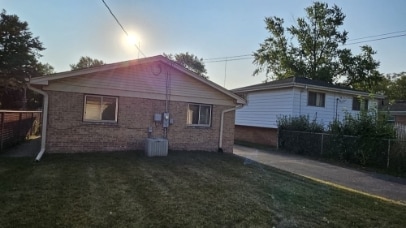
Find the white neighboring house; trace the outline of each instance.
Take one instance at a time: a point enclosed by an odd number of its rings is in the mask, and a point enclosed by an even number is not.
[[[235,93],[247,99],[247,103],[243,108],[236,110],[235,127],[235,140],[240,141],[273,146],[277,146],[277,118],[283,116],[293,116],[308,115],[310,120],[316,119],[316,121],[327,127],[329,123],[336,119],[342,120],[347,112],[355,116],[363,109],[377,109],[384,97],[383,95],[377,95],[371,96],[369,93],[355,90],[350,88],[336,85],[321,81],[313,80],[303,77],[292,77],[281,80],[278,80],[235,89],[231,90]]]

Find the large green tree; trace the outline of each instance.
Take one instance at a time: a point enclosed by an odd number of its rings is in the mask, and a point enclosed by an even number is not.
[[[254,59],[253,63],[257,65],[254,75],[259,73],[265,71],[267,76],[267,80],[275,78],[280,79],[293,76],[301,76],[333,83],[341,79],[346,85],[369,90],[371,86],[379,82],[382,78],[377,69],[380,63],[373,58],[375,52],[370,46],[362,46],[360,55],[353,55],[350,49],[340,47],[346,44],[348,37],[348,33],[344,30],[340,29],[344,22],[345,16],[342,11],[338,6],[334,5],[330,8],[327,3],[316,2],[311,6],[306,8],[306,17],[298,18],[295,24],[285,29],[283,19],[276,17],[269,17],[265,18],[266,28],[271,35],[261,44],[259,49],[254,54]]]
[[[196,56],[187,52],[185,53],[179,53],[174,55],[170,54],[167,54],[163,53],[164,56],[174,61],[175,61],[189,70],[207,79],[208,78],[207,73],[207,71],[203,62],[203,60],[201,57],[200,59]]]
[[[102,60],[94,59],[87,56],[83,57],[83,56],[79,59],[78,63],[74,64],[70,64],[71,70],[75,70],[87,68],[93,67],[100,66],[105,64]]]
[[[393,82],[392,87],[391,85],[391,90],[393,94],[392,99],[397,100],[406,100],[406,72],[401,72],[403,73],[396,74],[396,78]]]
[[[375,93],[379,93],[385,95],[387,99],[388,99],[390,103],[394,102],[396,100],[406,100],[406,72],[402,72],[400,73],[396,73],[386,74],[383,78],[381,82],[371,87],[371,92]]]
[[[25,85],[25,78],[35,77],[41,75],[41,70],[44,70],[44,67],[50,67],[50,64],[41,64],[37,59],[42,56],[39,53],[45,49],[40,41],[38,37],[33,37],[33,34],[29,30],[27,22],[20,21],[19,17],[16,15],[9,15],[4,9],[0,14],[0,96],[1,108],[21,108],[23,104],[23,97]]]

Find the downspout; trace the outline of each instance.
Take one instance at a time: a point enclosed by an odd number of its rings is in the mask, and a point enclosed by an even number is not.
[[[339,98],[336,98],[335,113],[335,117],[334,121],[337,121],[338,119],[338,106]]]
[[[27,88],[44,96],[43,101],[43,109],[42,122],[41,141],[41,148],[38,154],[35,159],[36,162],[40,161],[40,160],[43,155],[45,151],[46,139],[47,120],[48,110],[48,94],[44,91],[31,86],[30,84],[27,84]]]
[[[228,109],[222,111],[221,116],[220,128],[219,145],[218,152],[223,152],[222,146],[223,142],[223,131],[224,125],[223,127],[224,123],[224,114],[227,112],[234,111],[238,109],[243,107],[243,105],[241,105]]]

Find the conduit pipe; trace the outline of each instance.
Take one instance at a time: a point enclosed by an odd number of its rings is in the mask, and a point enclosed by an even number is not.
[[[43,95],[43,105],[42,122],[41,141],[41,148],[38,154],[35,159],[36,162],[40,161],[40,160],[43,155],[45,151],[46,143],[46,135],[47,125],[48,105],[48,94],[44,91],[31,86],[32,85],[27,84],[27,88],[42,95]]]
[[[237,106],[233,108],[227,109],[222,111],[221,115],[220,132],[219,141],[219,145],[218,152],[223,152],[222,146],[223,142],[223,131],[224,125],[223,127],[224,123],[224,114],[228,112],[237,110],[238,109],[243,107],[243,105],[238,105],[240,106]]]

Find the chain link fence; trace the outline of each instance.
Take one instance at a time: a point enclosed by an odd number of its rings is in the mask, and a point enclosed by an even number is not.
[[[406,140],[392,139],[381,139],[366,137],[360,137],[344,135],[335,135],[324,133],[315,133],[299,131],[291,131],[281,130],[278,134],[278,144],[279,148],[295,153],[309,156],[327,158],[359,165],[381,169],[385,169],[398,174],[405,175],[406,173]]]

